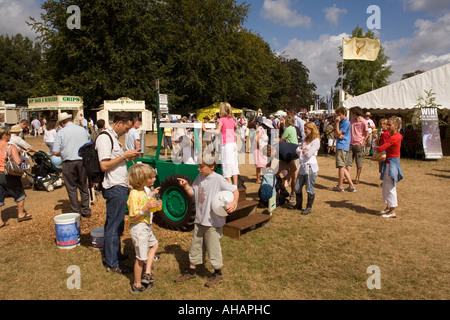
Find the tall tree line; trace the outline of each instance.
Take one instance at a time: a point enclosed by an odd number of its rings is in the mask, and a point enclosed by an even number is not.
[[[239,108],[263,109],[269,112],[290,107],[299,109],[311,104],[316,86],[309,81],[309,71],[298,60],[279,57],[260,36],[243,27],[250,8],[246,3],[238,4],[236,0],[95,0],[47,0],[42,6],[44,12],[41,23],[31,17],[30,24],[39,36],[42,47],[42,59],[40,67],[36,69],[30,94],[36,96],[67,94],[83,96],[87,109],[96,108],[106,99],[115,99],[126,96],[136,100],[146,100],[149,106],[155,103],[155,78],[160,79],[161,92],[169,94],[170,110],[195,110],[219,101],[227,101]],[[70,15],[66,9],[71,5],[77,5],[81,11],[81,29],[69,29],[66,22]]]

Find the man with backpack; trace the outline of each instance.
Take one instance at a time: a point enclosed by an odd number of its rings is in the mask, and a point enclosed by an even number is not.
[[[106,201],[106,219],[104,227],[104,252],[107,271],[123,274],[132,272],[118,264],[121,259],[121,243],[120,238],[124,230],[124,222],[126,207],[128,189],[127,174],[127,162],[135,159],[140,156],[140,152],[133,150],[129,150],[125,151],[119,140],[120,137],[128,132],[133,124],[133,119],[128,112],[121,111],[115,115],[113,124],[105,129],[106,134],[100,134],[97,138],[95,146],[100,164],[100,168],[104,173],[102,194]]]
[[[53,154],[62,158],[62,173],[65,185],[68,195],[72,212],[76,213],[80,213],[82,217],[89,218],[91,214],[89,193],[87,181],[87,174],[83,164],[82,158],[78,154],[79,148],[90,141],[90,136],[88,132],[81,127],[72,123],[72,115],[65,112],[59,114],[57,124],[61,125],[62,129],[57,132],[53,147]],[[78,190],[80,194],[81,203],[78,202]]]

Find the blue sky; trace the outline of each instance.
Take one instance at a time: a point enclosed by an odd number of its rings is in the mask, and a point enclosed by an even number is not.
[[[391,83],[399,81],[403,74],[417,70],[430,70],[450,62],[450,0],[350,0],[340,1],[322,0],[248,0],[245,2],[252,7],[245,27],[261,35],[264,40],[268,42],[273,50],[299,60],[310,70],[310,78],[317,86],[318,94],[325,95],[335,83],[338,76],[336,62],[341,60],[338,54],[338,47],[342,42],[342,38],[350,39],[351,32],[358,25],[366,31],[368,29],[367,22],[374,12],[366,13],[372,4],[380,8],[380,29],[374,31],[389,58],[388,63],[394,72],[390,79]]]
[[[450,0],[299,0],[245,0],[252,7],[244,27],[262,36],[270,45],[273,50],[299,60],[310,70],[310,78],[317,86],[317,93],[323,96],[327,94],[335,83],[338,76],[336,62],[340,59],[337,48],[342,42],[342,38],[349,39],[352,31],[357,25],[367,30],[367,20],[373,15],[367,13],[368,6],[377,5],[380,9],[381,17],[380,22],[381,28],[375,32],[385,50],[386,55],[390,58],[388,62],[395,74],[388,80],[395,82],[399,80],[403,74],[417,70],[429,70],[450,63]],[[25,23],[29,16],[40,17],[40,4],[44,0],[0,0],[0,34],[11,34],[19,33],[34,38],[34,34]],[[241,4],[243,0],[236,0]]]

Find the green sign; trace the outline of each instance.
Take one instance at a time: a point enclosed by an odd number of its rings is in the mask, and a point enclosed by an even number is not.
[[[269,206],[268,204],[269,212],[271,213],[275,210],[277,206],[276,205],[276,195],[275,195],[270,199],[269,200]]]

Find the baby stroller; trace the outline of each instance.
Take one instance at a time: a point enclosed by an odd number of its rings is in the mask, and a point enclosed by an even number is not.
[[[62,186],[62,170],[54,165],[50,157],[45,151],[39,151],[33,154],[28,154],[34,164],[31,169],[25,170],[28,179],[32,185],[33,190],[40,190],[44,189],[49,192],[53,191],[55,187],[59,187]]]

